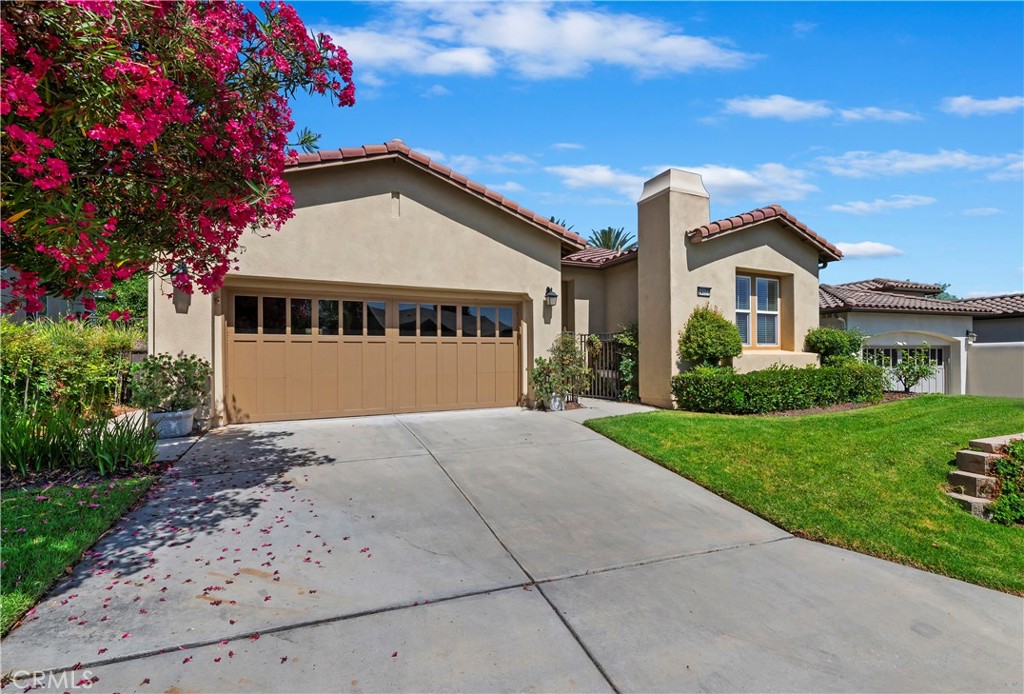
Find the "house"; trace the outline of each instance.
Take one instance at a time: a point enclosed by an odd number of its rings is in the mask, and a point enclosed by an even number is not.
[[[834,285],[822,284],[819,288],[819,305],[822,326],[859,330],[867,335],[866,355],[882,354],[889,359],[898,359],[900,348],[928,345],[932,361],[937,367],[935,375],[915,387],[915,391],[960,394],[998,395],[1024,397],[1024,293],[965,300],[948,301],[935,298],[942,290],[940,285],[880,278]]]
[[[677,335],[695,306],[711,302],[738,321],[746,343],[737,367],[750,371],[773,363],[812,364],[817,356],[802,350],[804,334],[817,324],[818,268],[841,258],[841,252],[777,205],[712,223],[708,195],[698,174],[669,169],[647,182],[638,205],[640,250],[621,254],[590,248],[581,237],[394,140],[384,144],[298,155],[286,172],[295,200],[295,215],[280,233],[252,236],[221,290],[210,296],[181,294],[157,277],[150,284],[149,351],[193,353],[213,363],[213,423],[294,419],[516,405],[530,401],[527,371],[561,331],[608,332],[637,320],[640,332],[641,400],[671,407],[670,377],[681,368],[676,356]]]

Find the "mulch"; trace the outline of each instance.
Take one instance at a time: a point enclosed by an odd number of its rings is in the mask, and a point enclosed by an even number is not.
[[[766,413],[753,416],[774,417],[785,417],[838,412],[849,410],[861,409],[891,402],[903,400],[917,396],[920,393],[889,392],[885,392],[881,400],[875,403],[842,403],[829,406],[795,410],[790,410]]]

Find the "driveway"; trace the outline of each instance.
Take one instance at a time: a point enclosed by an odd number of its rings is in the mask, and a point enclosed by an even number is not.
[[[1024,601],[1016,597],[794,537],[574,422],[624,406],[595,403],[599,408],[552,415],[511,409],[235,426],[212,432],[190,447],[147,502],[122,521],[3,644],[3,671],[52,671],[39,682],[57,692],[97,676],[91,691],[914,691],[1022,691]]]

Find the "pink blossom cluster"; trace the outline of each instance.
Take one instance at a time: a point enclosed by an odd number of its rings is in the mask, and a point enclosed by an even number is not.
[[[351,61],[326,35],[311,36],[293,7],[277,0],[260,2],[261,17],[234,0],[160,2],[85,0],[28,3],[16,1],[0,4],[0,46],[3,69],[0,108],[4,131],[1,197],[4,263],[19,274],[5,286],[16,299],[6,310],[21,305],[31,310],[45,293],[73,296],[111,288],[112,283],[153,267],[183,291],[219,289],[236,256],[242,232],[250,228],[278,229],[292,214],[294,200],[283,177],[293,120],[286,96],[298,90],[333,96],[342,107],[355,104]]]

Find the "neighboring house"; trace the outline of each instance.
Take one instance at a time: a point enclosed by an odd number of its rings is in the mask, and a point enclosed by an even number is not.
[[[933,298],[943,290],[940,285],[877,278],[870,280],[833,285],[823,284],[819,287],[819,305],[822,326],[859,330],[867,335],[866,350],[867,355],[883,354],[887,359],[898,359],[900,348],[928,345],[933,363],[937,365],[936,374],[915,387],[914,391],[962,394],[1024,396],[1024,294],[951,301]]]
[[[296,200],[295,215],[281,232],[251,237],[221,290],[211,296],[174,294],[154,277],[150,286],[149,352],[193,353],[213,363],[214,424],[513,405],[529,401],[527,374],[536,357],[545,356],[559,331],[608,332],[636,320],[640,328],[641,400],[671,407],[670,377],[680,369],[676,354],[677,335],[694,307],[710,302],[738,321],[747,344],[737,366],[748,371],[775,363],[812,364],[817,356],[802,351],[804,334],[817,324],[818,268],[841,257],[841,252],[779,207],[764,208],[719,222],[710,222],[708,196],[697,174],[670,169],[647,182],[639,205],[639,250],[620,254],[589,248],[582,238],[397,142],[300,155],[286,173]]]
[[[16,322],[41,318],[48,318],[52,320],[59,320],[71,315],[81,319],[91,314],[86,311],[81,301],[76,299],[67,299],[50,296],[46,296],[42,299],[44,307],[42,311],[27,315],[24,310],[20,308],[9,315],[10,319]],[[15,298],[7,289],[1,289],[0,294],[0,306],[5,306]],[[6,280],[9,276],[18,277],[16,271],[5,267],[0,273]]]

